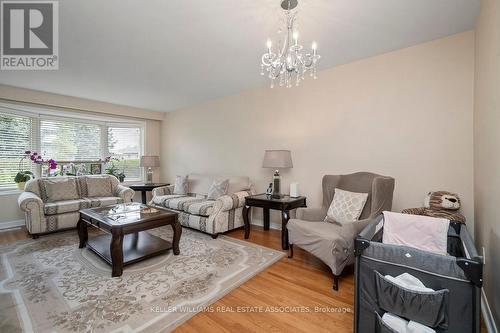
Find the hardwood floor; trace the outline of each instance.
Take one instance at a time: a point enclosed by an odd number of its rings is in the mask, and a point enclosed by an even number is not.
[[[353,315],[354,285],[352,269],[340,278],[338,293],[332,290],[333,275],[327,266],[317,259],[299,248],[294,248],[294,258],[289,259],[285,256],[273,265],[257,275],[213,304],[209,309],[218,310],[201,312],[177,328],[174,332],[178,333],[221,332],[334,332],[338,333],[353,332]],[[252,226],[249,242],[281,250],[281,233],[276,230],[265,231],[260,227]],[[10,231],[0,232],[0,245],[29,237],[25,229],[21,228]],[[225,235],[243,240],[243,230],[234,230]],[[267,308],[270,312],[256,312]],[[482,332],[487,332],[483,327]],[[235,312],[238,310],[247,312]]]
[[[224,307],[236,309],[238,307],[278,307],[291,307],[289,312],[277,313],[266,312],[262,313],[224,313],[218,312],[212,313],[204,312],[198,314],[175,330],[176,333],[191,332],[332,332],[353,332],[353,309],[354,291],[352,270],[340,278],[340,287],[338,292],[332,291],[333,276],[329,268],[320,261],[303,250],[296,248],[292,260],[285,257],[213,304],[213,308]],[[249,241],[258,244],[279,250],[281,249],[280,232],[276,230],[264,231],[260,227],[252,227]],[[235,230],[225,235],[243,240],[243,230]],[[312,312],[309,313],[292,312],[302,307]]]

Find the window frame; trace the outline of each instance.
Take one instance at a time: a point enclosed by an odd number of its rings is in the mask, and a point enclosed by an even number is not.
[[[108,127],[123,128],[140,128],[139,158],[145,153],[145,139],[146,121],[142,121],[123,117],[91,114],[82,110],[71,110],[63,108],[55,108],[47,106],[46,108],[6,103],[0,101],[0,112],[20,116],[33,118],[31,131],[32,137],[32,147],[27,149],[34,151],[40,151],[41,147],[41,134],[40,121],[45,120],[63,121],[96,124],[101,126],[101,136],[100,141],[103,148],[103,157],[110,156],[108,144]],[[126,182],[140,182],[144,181],[145,174],[143,168],[139,167],[139,178],[134,178],[126,179]],[[18,191],[15,182],[11,187],[7,186],[0,188],[0,194]],[[41,174],[41,166],[37,165],[32,169],[37,169],[37,173]],[[78,161],[87,163],[100,162],[98,161],[90,160],[88,161]],[[59,161],[63,163],[68,163],[72,161]]]
[[[140,126],[138,124],[132,123],[107,122],[104,127],[105,131],[101,131],[101,135],[105,138],[102,138],[105,144],[104,148],[104,152],[105,156],[109,156],[113,155],[109,152],[108,135],[108,128],[140,128],[140,141],[139,145],[140,149],[139,155],[139,159],[144,155],[145,127],[145,123]],[[144,168],[139,166],[139,172],[140,178],[133,178],[127,179],[126,177],[126,182],[135,182],[144,181],[145,177]]]

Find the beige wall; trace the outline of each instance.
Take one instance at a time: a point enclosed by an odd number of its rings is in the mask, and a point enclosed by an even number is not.
[[[498,326],[500,322],[500,291],[498,287],[498,281],[500,281],[500,216],[499,212],[500,202],[500,4],[498,0],[481,0],[481,10],[476,29],[476,63],[475,86],[474,129],[474,158],[476,242],[478,249],[485,248],[486,259],[484,269],[485,291],[495,319]]]
[[[146,121],[144,137],[145,154],[156,155],[160,155],[160,144],[159,140],[160,136],[162,113],[106,103],[66,96],[1,85],[0,86],[0,101],[9,101],[27,103],[33,103],[37,105],[44,105],[68,108],[77,111],[83,111],[87,113],[103,114],[135,118]],[[13,191],[8,194],[0,192],[0,230],[2,227],[2,222],[6,227],[6,222],[18,221],[24,219],[24,215],[19,209],[17,203],[18,191]],[[159,171],[156,169],[155,180],[159,181]],[[140,193],[137,193],[135,200],[140,201]]]
[[[299,88],[283,89],[266,87],[166,114],[162,132],[162,179],[172,181],[176,175],[192,172],[239,174],[250,176],[258,191],[264,191],[271,179],[272,171],[260,168],[265,149],[292,149],[294,168],[283,172],[284,190],[293,181],[299,182],[302,193],[308,197],[309,206],[319,206],[321,198],[321,177],[325,174],[339,174],[365,170],[396,177],[394,210],[420,206],[428,190],[448,190],[458,192],[463,200],[463,209],[472,228],[473,221],[473,178],[472,127],[474,56],[474,32],[468,32],[319,72],[319,80],[308,79]]]

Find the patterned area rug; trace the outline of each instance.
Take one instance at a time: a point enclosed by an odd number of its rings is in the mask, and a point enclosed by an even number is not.
[[[285,255],[281,252],[222,236],[214,241],[210,236],[184,228],[180,245],[181,254],[175,257],[171,252],[125,267],[123,275],[118,278],[111,278],[111,268],[89,249],[78,249],[78,238],[75,231],[67,232],[9,244],[0,247],[1,262],[0,269],[0,332],[168,332],[256,274]],[[171,241],[172,229],[167,226],[149,232]]]

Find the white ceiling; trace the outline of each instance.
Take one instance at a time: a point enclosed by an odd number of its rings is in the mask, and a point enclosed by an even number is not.
[[[157,0],[141,1],[133,0],[60,0],[60,69],[56,71],[0,71],[0,83],[27,88],[161,111],[169,111],[228,95],[269,83],[260,74],[260,58],[265,49],[265,43],[268,36],[275,38],[281,16],[280,0]],[[479,0],[299,0],[299,29],[301,41],[308,46],[313,40],[317,40],[322,69],[472,29],[479,10]]]

